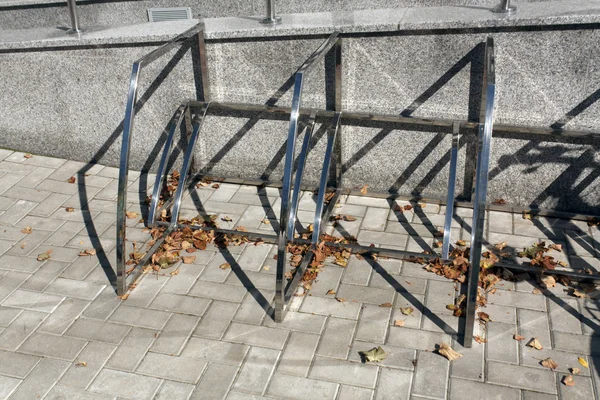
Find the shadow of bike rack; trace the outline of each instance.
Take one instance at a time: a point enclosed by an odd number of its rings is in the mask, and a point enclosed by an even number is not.
[[[295,292],[305,269],[312,259],[313,251],[319,240],[333,208],[342,192],[342,121],[356,122],[373,121],[447,129],[446,134],[452,134],[449,175],[442,249],[441,254],[428,254],[350,244],[327,243],[328,245],[346,248],[354,252],[366,251],[393,258],[406,259],[411,257],[448,259],[451,238],[450,231],[454,206],[458,150],[461,130],[477,131],[477,158],[473,199],[473,222],[471,240],[470,265],[480,266],[482,252],[491,143],[493,130],[531,134],[600,138],[599,133],[502,125],[494,126],[495,72],[494,43],[491,37],[486,40],[481,105],[479,122],[419,118],[402,116],[347,112],[342,110],[342,36],[336,31],[297,69],[294,78],[294,89],[291,107],[232,103],[209,102],[208,73],[204,37],[204,25],[200,23],[137,61],[133,64],[125,117],[119,175],[117,219],[117,294],[123,295],[140,276],[144,267],[169,233],[178,228],[187,227],[227,234],[240,234],[253,238],[259,238],[278,246],[274,321],[280,322],[284,319],[290,300]],[[178,218],[184,191],[195,184],[188,182],[194,151],[206,114],[212,110],[259,112],[265,114],[289,115],[289,122],[281,194],[282,200],[278,234],[255,233],[182,224]],[[159,165],[149,212],[148,226],[166,226],[165,234],[158,238],[140,262],[129,272],[126,266],[126,226],[127,184],[130,146],[137,99],[137,86],[141,70],[170,50],[198,39],[204,101],[192,100],[183,103],[177,110],[171,123]],[[319,184],[317,204],[314,219],[312,241],[295,238],[295,226],[304,168],[316,120],[326,123],[327,142]],[[301,107],[303,83],[318,61],[329,53],[335,58],[335,102],[331,109],[309,109]],[[160,194],[175,135],[185,121],[184,127],[188,140],[176,193],[173,198],[162,206],[164,210],[172,205],[171,222],[157,221]],[[467,280],[466,318],[463,341],[464,347],[472,347],[480,268],[469,268]],[[287,246],[291,243],[311,245],[290,281],[286,280]],[[299,117],[309,117],[299,155],[295,177],[293,171],[295,163],[295,144],[300,134],[298,127]],[[593,278],[588,275],[565,271],[552,271],[553,274],[566,275],[573,279],[588,280]],[[540,272],[536,269],[514,264],[497,264],[506,268],[519,271]],[[333,187],[328,187],[328,178],[333,167]],[[334,194],[330,200],[326,202],[326,191]]]

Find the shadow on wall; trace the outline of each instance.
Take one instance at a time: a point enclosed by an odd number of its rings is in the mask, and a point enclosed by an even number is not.
[[[569,149],[556,142],[549,146],[532,139],[513,156],[502,157],[490,173],[490,180],[513,165],[526,165],[533,169],[541,161],[549,158],[554,162],[569,165],[539,196],[532,205],[540,204],[559,190],[564,190],[565,180],[570,185],[569,189],[573,194],[569,200],[570,204],[587,204],[578,194],[595,180],[600,170],[594,158],[594,150],[588,150],[576,159],[569,155]],[[400,115],[410,116],[467,65],[471,65],[471,77],[469,103],[469,119],[477,122],[479,118],[481,77],[483,64],[483,45],[478,45],[462,58],[406,108]],[[122,121],[85,167],[78,172],[79,198],[86,228],[105,274],[112,286],[116,287],[116,275],[109,256],[104,251],[88,207],[89,200],[85,185],[86,174],[104,155],[118,140],[122,133],[123,125]],[[174,54],[158,76],[140,97],[136,105],[136,111],[142,109],[191,47],[193,59],[198,61],[197,46],[193,44],[183,47]],[[143,165],[137,190],[139,203],[142,208],[142,217],[147,220],[148,206],[146,202],[148,175],[166,139],[169,122]],[[206,161],[202,168],[203,175],[209,173],[231,149],[240,143],[245,136],[265,115],[252,116],[211,159]],[[398,192],[426,157],[432,153],[441,142],[446,133],[440,132],[427,143],[406,169],[389,188],[389,192]],[[265,311],[273,313],[268,301],[254,285],[242,269],[237,266],[225,249],[224,257],[229,260],[235,274]],[[392,133],[392,129],[382,128],[372,140],[354,153],[343,165],[344,171],[348,171],[379,144],[384,138]],[[416,197],[449,162],[450,154],[449,149],[419,183],[410,192]],[[561,126],[597,101],[600,96],[600,89],[553,125]],[[571,313],[596,332],[598,325],[565,302],[551,293],[546,293],[550,299]],[[285,153],[285,142],[265,168],[259,179],[268,180],[276,167],[282,163]],[[293,85],[293,74],[280,87],[264,104],[276,105],[279,100]],[[186,146],[187,140],[186,134],[182,130],[177,149],[169,160],[168,172],[175,164],[177,157]],[[467,157],[468,161],[464,173],[464,182],[473,182],[474,168],[474,157]],[[464,139],[460,146],[466,147],[467,155],[475,154],[475,141]],[[278,218],[271,205],[267,200],[262,205],[269,219]],[[203,98],[201,79],[199,71],[194,71],[198,98]],[[327,102],[331,107],[333,89],[331,79],[327,79]],[[401,292],[400,287],[376,265],[371,266]],[[326,132],[322,127],[316,133],[311,143],[312,149]],[[590,238],[584,240],[585,247],[600,248],[600,244]],[[203,211],[202,202],[193,190],[192,197],[199,211]],[[473,187],[466,184],[461,197],[469,199]],[[328,54],[325,65],[328,76],[332,73],[331,58]],[[434,320],[435,324],[445,331],[451,329],[441,320]],[[585,168],[594,167],[595,172],[582,179]],[[258,194],[265,194],[263,187],[257,187]],[[499,132],[500,137],[509,137],[509,134]]]

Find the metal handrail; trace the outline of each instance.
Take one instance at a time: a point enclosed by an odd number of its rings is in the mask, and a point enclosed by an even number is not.
[[[67,34],[81,34],[83,31],[80,29],[78,16],[76,6],[76,0],[67,0],[67,5],[71,22],[71,29],[67,30]]]
[[[453,132],[451,153],[449,177],[448,180],[448,189],[446,205],[446,211],[443,235],[442,248],[442,258],[447,259],[449,254],[451,235],[451,228],[453,217],[455,198],[456,175],[457,171],[458,151],[460,139],[460,122],[455,122],[453,126]]]
[[[489,164],[494,118],[495,83],[495,59],[493,38],[488,38],[486,44],[483,86],[482,91],[482,103],[480,113],[480,121],[478,137],[478,147],[479,153],[477,159],[473,216],[470,253],[470,267],[468,273],[468,283],[466,301],[466,317],[464,339],[464,347],[471,347],[472,345],[479,286],[480,266],[485,220],[485,211],[487,192]]]
[[[129,166],[129,158],[131,139],[134,123],[138,93],[138,82],[140,74],[144,67],[150,64],[169,51],[188,42],[193,39],[198,38],[200,55],[203,92],[205,97],[209,95],[208,74],[205,56],[204,33],[204,23],[201,22],[133,63],[128,93],[123,129],[123,135],[121,151],[117,203],[117,238],[116,251],[117,263],[116,267],[117,273],[117,280],[116,284],[117,294],[121,295],[125,293],[127,289],[126,256],[126,223],[127,189]],[[138,271],[131,279],[135,280],[141,271],[138,267]]]

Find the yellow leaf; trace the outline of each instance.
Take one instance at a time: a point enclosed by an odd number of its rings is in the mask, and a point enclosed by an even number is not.
[[[225,270],[231,268],[231,265],[228,263],[224,263],[220,265],[219,268]]]
[[[21,233],[27,234],[31,234],[32,232],[32,227],[28,226],[24,228],[21,231]]]
[[[360,189],[360,193],[363,195],[366,195],[368,192],[368,187],[370,187],[366,184]]]
[[[401,313],[404,315],[410,315],[414,312],[414,308],[410,307],[406,307],[404,308],[400,308]]]
[[[75,364],[76,367],[87,367],[87,362],[83,361],[80,361]]]
[[[126,215],[127,219],[134,219],[138,217],[138,214],[135,212],[126,212]]]
[[[538,350],[542,350],[543,348],[543,347],[537,338],[532,338],[527,344],[528,347],[530,347],[534,348]]]
[[[405,324],[405,320],[395,320],[394,322],[394,326],[403,327]]]
[[[589,369],[589,367],[588,363],[584,358],[580,357],[578,357],[578,362],[584,367]]]

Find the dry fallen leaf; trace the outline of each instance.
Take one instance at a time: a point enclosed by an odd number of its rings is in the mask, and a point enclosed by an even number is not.
[[[189,264],[193,263],[193,262],[196,258],[196,256],[183,256],[181,257],[184,264]]]
[[[28,159],[33,157],[32,154],[28,153],[26,153],[25,155],[24,153],[24,158]]]
[[[403,327],[405,324],[405,320],[394,320],[394,326],[401,327]]]
[[[387,353],[383,350],[381,346],[376,347],[378,348],[374,348],[368,351],[363,351],[359,352],[359,353],[363,359],[367,362],[378,362],[382,361],[387,357]]]
[[[584,358],[580,357],[578,357],[578,362],[584,367],[589,369],[589,367],[588,363]]]
[[[390,303],[389,302],[381,304],[380,303],[379,307],[390,308],[388,307],[392,307],[394,306]]]
[[[76,178],[74,176],[70,177],[67,181],[68,183],[73,184],[76,182]]]
[[[67,212],[74,212],[74,208],[72,207],[66,207],[65,210]]]
[[[477,343],[484,344],[482,343],[487,343],[487,340],[482,337],[478,335],[476,335],[475,337],[474,335],[474,339]]]
[[[117,296],[122,300],[126,300],[129,296],[131,294],[127,293],[125,294],[124,294],[120,296]]]
[[[507,243],[505,242],[501,242],[503,243],[499,243],[494,246],[497,250],[503,250],[507,245]]]
[[[457,246],[461,246],[462,247],[466,246],[466,241],[464,240],[458,240],[456,243]]]
[[[572,375],[567,375],[569,376],[564,376],[562,380],[562,383],[567,386],[571,387],[575,385],[575,383]]]
[[[443,342],[440,346],[439,344],[438,353],[445,357],[450,361],[452,361],[462,357],[462,354],[459,353],[452,349],[448,344],[444,343]]]
[[[538,350],[542,350],[543,348],[543,347],[537,338],[532,338],[527,344],[528,347],[530,347],[534,348]]]
[[[79,256],[91,256],[96,255],[96,250],[92,248],[93,249],[87,249],[79,253]]]
[[[557,367],[558,369],[558,364],[553,360],[550,358],[546,358],[540,362],[542,366],[549,368],[554,371]]]
[[[348,222],[352,222],[357,220],[357,218],[353,216],[347,215],[343,217],[343,220]]]
[[[232,218],[228,216],[225,216],[221,218],[223,221],[227,222],[231,222],[232,220]]]
[[[212,185],[212,188],[217,189],[219,189],[220,185],[221,184],[216,183]]]
[[[572,374],[574,375],[578,375],[582,372],[581,371],[579,368],[574,367],[569,369]]]
[[[50,256],[53,250],[51,249],[50,249],[43,253],[41,253],[37,256],[37,260],[40,261],[44,261],[50,259]]]
[[[179,274],[180,271],[178,267],[176,270],[170,272],[170,276],[174,276]]]
[[[414,312],[414,308],[410,307],[406,307],[404,308],[400,308],[401,313],[405,315],[410,315]]]
[[[522,336],[515,334],[514,336],[513,334],[513,339],[519,341],[526,339],[524,338],[526,337]]]
[[[339,302],[346,302],[346,299],[345,298],[335,297],[335,299]]]
[[[328,290],[326,294],[329,295],[334,295],[336,294],[336,290],[332,289]]]
[[[506,200],[499,198],[501,199],[497,199],[492,202],[492,204],[499,205],[504,205],[506,204]]]
[[[478,315],[480,320],[484,322],[490,322],[491,320],[488,314],[484,312],[479,312]]]
[[[266,218],[262,220],[261,223],[266,225],[270,225],[271,224],[269,219]]]
[[[75,364],[76,367],[87,367],[87,362],[83,361],[80,361]]]
[[[368,187],[370,187],[366,184],[360,189],[360,193],[363,195],[366,195],[368,192]]]
[[[127,213],[126,211],[126,215],[127,219],[133,219],[138,218],[138,214],[135,212],[128,211]]]
[[[556,281],[554,277],[550,275],[544,275],[539,278],[540,284],[541,282],[542,287],[547,288],[552,288],[556,286]]]
[[[224,263],[220,265],[219,268],[224,270],[232,268],[230,267],[232,266],[228,263]]]
[[[21,231],[21,233],[27,234],[31,234],[32,232],[32,227],[28,226],[24,228]]]

